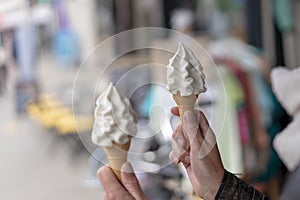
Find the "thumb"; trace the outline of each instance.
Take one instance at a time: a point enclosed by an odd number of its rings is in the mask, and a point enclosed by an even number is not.
[[[190,110],[188,110],[184,113],[183,122],[183,129],[186,135],[187,135],[190,142],[190,146],[192,151],[193,149],[197,151],[200,147],[203,140],[203,136],[202,135],[199,131],[199,124],[196,116],[194,112]]]
[[[123,185],[126,189],[136,200],[140,200],[145,199],[144,193],[143,192],[137,179],[135,175],[132,167],[130,163],[128,162],[127,162],[122,165],[121,175],[122,183]]]

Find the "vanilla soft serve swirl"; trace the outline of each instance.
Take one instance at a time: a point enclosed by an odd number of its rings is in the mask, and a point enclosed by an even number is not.
[[[184,46],[181,42],[180,42],[177,50],[173,57],[169,60],[169,64],[167,66],[167,83],[168,83],[167,87],[170,92],[175,95],[179,94],[182,96],[188,96],[194,94],[199,94],[206,91],[205,82],[205,76],[203,72],[203,69],[200,63],[196,58],[192,51]]]
[[[92,139],[93,143],[100,146],[109,147],[113,145],[112,143],[123,144],[127,143],[130,139],[131,136],[135,136],[136,132],[137,132],[136,121],[137,120],[135,112],[131,106],[129,100],[121,94],[118,91],[111,83],[107,89],[99,96],[96,102],[96,106],[94,115],[95,119],[94,124],[92,135]]]

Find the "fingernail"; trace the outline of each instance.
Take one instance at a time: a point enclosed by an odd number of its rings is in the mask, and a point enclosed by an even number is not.
[[[190,110],[187,110],[184,114],[184,120],[187,121],[191,122],[195,122],[195,117],[194,113]]]
[[[133,173],[134,172],[132,167],[130,163],[128,162],[127,162],[123,164],[122,167],[122,171],[126,172],[127,173]]]
[[[179,138],[175,140],[177,141],[176,142],[179,146],[184,147],[185,146],[184,142],[185,143],[183,139]]]

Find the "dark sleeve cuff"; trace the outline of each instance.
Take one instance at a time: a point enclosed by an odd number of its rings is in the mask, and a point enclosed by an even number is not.
[[[220,186],[220,187],[216,195],[215,199],[220,199],[222,191],[224,190],[226,183],[228,179],[228,172],[229,171],[225,170],[221,185]]]
[[[224,176],[222,182],[218,191],[215,198],[217,200],[237,199],[250,200],[269,200],[270,198],[264,195],[258,191],[252,186],[246,183],[242,180],[237,177],[233,174],[225,170]]]

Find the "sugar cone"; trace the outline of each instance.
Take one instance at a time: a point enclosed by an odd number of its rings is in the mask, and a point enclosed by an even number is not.
[[[121,180],[121,168],[124,163],[127,162],[127,157],[128,151],[130,147],[131,139],[126,143],[122,145],[123,144],[112,143],[115,145],[111,147],[105,147],[103,148],[109,160],[110,166],[114,173],[117,177],[120,182]]]
[[[184,112],[190,110],[194,112],[194,106],[197,99],[197,95],[195,94],[194,94],[187,96],[173,95],[173,99],[174,99],[178,107],[182,124],[184,127],[183,122],[183,118]],[[187,143],[185,144],[190,145],[189,139],[188,138],[187,133],[184,132],[184,135]],[[189,150],[189,145],[188,148]]]

